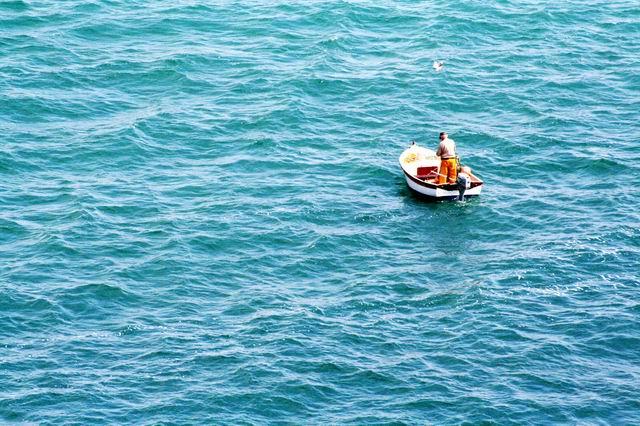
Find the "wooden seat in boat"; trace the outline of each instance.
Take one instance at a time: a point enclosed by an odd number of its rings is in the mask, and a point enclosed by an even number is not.
[[[426,167],[418,167],[417,170],[416,177],[419,179],[431,179],[436,177],[438,168],[437,166],[428,166]]]

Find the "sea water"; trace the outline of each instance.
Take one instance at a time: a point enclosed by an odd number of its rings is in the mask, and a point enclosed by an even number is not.
[[[637,1],[452,1],[249,1],[1,0],[0,5],[0,418],[3,422],[142,424],[631,424],[640,422],[640,218],[638,197],[640,148],[640,7]],[[486,183],[481,197],[461,202],[426,203],[409,193],[397,157],[413,140],[434,150],[440,130],[450,133],[463,160]],[[434,61],[445,62],[439,73],[432,66]]]

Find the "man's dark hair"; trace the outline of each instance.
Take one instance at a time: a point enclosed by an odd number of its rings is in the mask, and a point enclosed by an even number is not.
[[[441,137],[447,133],[445,132],[440,132],[440,135],[439,136]]]

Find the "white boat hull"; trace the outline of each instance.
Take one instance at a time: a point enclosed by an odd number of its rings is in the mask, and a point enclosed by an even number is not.
[[[423,186],[415,182],[409,177],[405,175],[405,177],[407,184],[411,189],[420,194],[425,196],[430,197],[437,199],[451,199],[459,197],[459,190],[449,190],[441,188],[435,188],[431,187]],[[482,184],[473,188],[467,189],[464,194],[465,197],[472,196],[476,196],[480,195],[482,188]]]

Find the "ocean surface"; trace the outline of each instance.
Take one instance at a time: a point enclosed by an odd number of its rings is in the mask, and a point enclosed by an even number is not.
[[[270,1],[0,0],[0,422],[47,424],[640,424],[640,2],[600,0]],[[482,196],[462,202],[425,202],[408,192],[397,158],[412,140],[435,149],[440,130],[456,140],[461,158],[486,182]],[[435,60],[446,63],[439,73],[431,67]]]

